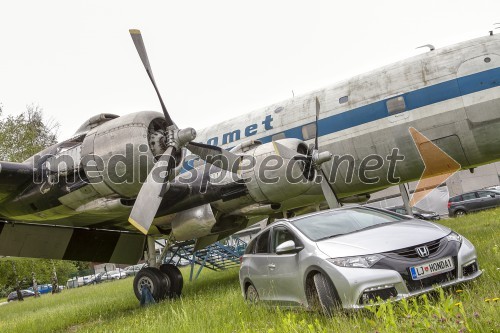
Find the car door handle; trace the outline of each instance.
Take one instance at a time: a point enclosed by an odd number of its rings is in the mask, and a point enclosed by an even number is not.
[[[276,265],[275,267],[275,264],[270,264],[267,266],[271,269],[275,269]]]

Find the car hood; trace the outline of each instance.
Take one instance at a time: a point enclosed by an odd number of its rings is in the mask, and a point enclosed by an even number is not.
[[[387,252],[424,243],[441,238],[450,233],[450,229],[434,223],[418,220],[410,220],[382,226],[320,241],[316,243],[318,248],[329,257],[344,257],[378,253]]]

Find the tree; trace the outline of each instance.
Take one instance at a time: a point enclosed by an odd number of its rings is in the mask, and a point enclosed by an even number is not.
[[[4,161],[21,162],[47,147],[51,146],[57,142],[57,131],[59,124],[53,121],[45,121],[43,115],[43,109],[38,105],[32,104],[27,106],[25,111],[18,115],[10,115],[0,119],[0,160]],[[16,286],[16,279],[18,279],[21,288],[24,289],[30,286],[34,282],[34,272],[38,283],[51,283],[53,274],[53,266],[55,268],[60,281],[65,281],[78,270],[76,262],[70,261],[55,260],[53,265],[50,260],[44,259],[2,258],[0,261],[0,292],[0,296],[4,296]],[[0,118],[5,108],[0,103]],[[83,267],[86,265],[82,263],[77,265]]]
[[[51,284],[53,276],[53,268],[55,267],[59,281],[65,282],[73,274],[77,271],[77,268],[73,261],[42,259],[37,259],[15,258],[8,257],[0,259],[0,291],[4,289],[4,295],[0,295],[0,297],[5,295],[16,287],[18,278],[19,284],[21,289],[25,289],[32,285],[33,281],[33,272],[36,273],[37,284]],[[13,264],[15,262],[16,272],[13,271]]]
[[[26,111],[18,115],[10,115],[0,120],[0,160],[16,162],[21,162],[43,149],[57,143],[57,132],[59,124],[53,121],[44,121],[43,110],[39,105],[31,104],[26,107]],[[0,116],[2,116],[3,107],[0,104]]]

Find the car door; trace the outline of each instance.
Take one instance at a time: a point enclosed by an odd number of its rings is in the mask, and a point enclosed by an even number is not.
[[[296,236],[290,229],[283,225],[279,225],[272,228],[271,247],[271,252],[268,257],[269,277],[270,281],[271,295],[275,301],[282,303],[295,303],[300,302],[300,294],[302,277],[299,273],[299,253],[276,254],[276,248],[281,244],[292,239],[298,247],[302,245]]]
[[[476,192],[468,192],[470,193],[466,193],[462,194],[462,200],[463,198],[462,204],[468,212],[469,211],[476,211],[480,209],[481,209],[481,203],[479,198],[477,197]]]
[[[480,209],[485,209],[497,207],[500,196],[496,197],[494,192],[488,191],[477,191],[478,195],[480,199]]]
[[[258,236],[253,253],[249,255],[250,259],[248,265],[248,275],[252,283],[257,290],[260,300],[270,300],[270,284],[268,266],[269,245],[270,239],[270,229],[269,229]]]

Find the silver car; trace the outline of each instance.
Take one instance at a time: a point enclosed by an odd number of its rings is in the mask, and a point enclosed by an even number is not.
[[[474,246],[464,237],[439,224],[411,218],[384,210],[365,207],[355,207],[330,210],[276,222],[261,231],[249,244],[243,257],[239,275],[243,296],[250,301],[276,301],[284,305],[300,305],[322,310],[328,314],[338,307],[349,309],[360,308],[380,300],[396,300],[428,292],[438,286],[444,287],[475,279],[481,275]]]

